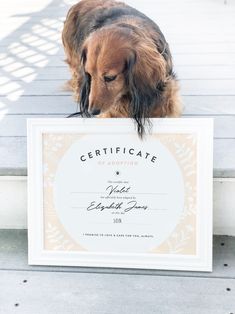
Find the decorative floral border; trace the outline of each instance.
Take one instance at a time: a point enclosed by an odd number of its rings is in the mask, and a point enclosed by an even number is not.
[[[160,134],[158,135],[152,135],[155,137],[173,154],[181,170],[183,176],[185,193],[184,209],[179,222],[169,237],[160,245],[155,249],[151,251],[154,253],[166,253],[173,254],[196,255],[196,219],[197,189],[197,139],[196,134]]]
[[[178,224],[168,239],[151,251],[151,253],[166,254],[173,254],[196,255],[196,208],[197,186],[197,139],[196,134],[154,134],[152,136],[161,142],[174,156],[182,172],[184,183],[185,192],[184,209]],[[58,164],[63,156],[73,143],[80,139],[84,135],[74,134],[43,133],[43,187],[44,201],[43,205],[44,209],[44,247],[46,250],[79,251],[87,251],[73,239],[68,234],[57,216],[54,206],[53,199],[53,184]]]

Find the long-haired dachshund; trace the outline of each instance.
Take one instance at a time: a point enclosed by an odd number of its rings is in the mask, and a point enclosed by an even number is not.
[[[69,10],[63,29],[62,38],[68,64],[72,74],[72,79],[68,82],[70,87],[74,91],[76,99],[80,102],[80,107],[84,116],[96,115],[100,117],[130,117],[136,121],[138,134],[143,135],[145,121],[150,117],[178,117],[181,112],[181,101],[178,93],[179,87],[173,70],[172,59],[168,44],[158,26],[147,16],[122,2],[117,2],[113,0],[82,0]]]

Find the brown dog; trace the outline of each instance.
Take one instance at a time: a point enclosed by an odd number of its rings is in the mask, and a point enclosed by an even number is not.
[[[74,92],[82,112],[85,116],[96,115],[100,117],[132,117],[137,124],[138,134],[143,135],[145,120],[151,117],[178,117],[181,112],[181,103],[178,92],[178,84],[172,68],[172,60],[168,44],[158,26],[145,15],[124,3],[111,0],[82,0],[69,10],[63,29],[62,38],[67,59],[72,75],[69,85]]]

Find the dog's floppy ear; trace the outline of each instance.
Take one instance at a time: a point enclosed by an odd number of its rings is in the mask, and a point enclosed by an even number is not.
[[[128,88],[129,92],[130,100],[130,105],[129,112],[131,117],[135,120],[137,127],[138,134],[142,137],[145,131],[145,122],[148,121],[149,114],[152,106],[156,104],[157,99],[159,96],[159,91],[157,87],[161,85],[165,78],[165,65],[163,60],[156,55],[156,51],[152,51],[146,47],[137,47],[136,51],[132,51],[126,61],[125,71],[126,73],[126,84]]]
[[[87,49],[85,48],[83,48],[81,54],[81,58],[82,74],[82,78],[80,90],[80,105],[81,111],[83,116],[89,117],[90,116],[88,111],[89,103],[89,97],[90,89],[91,79],[90,75],[85,72],[85,65],[87,58]]]
[[[136,62],[136,54],[133,52],[126,62],[125,70],[126,72],[126,84],[128,88],[129,92],[130,100],[129,111],[130,115],[136,123],[138,134],[142,137],[144,133],[144,126],[147,115],[147,110],[151,103],[152,102],[151,95],[148,95],[147,91],[144,91],[141,82],[141,78],[138,78],[134,70]]]

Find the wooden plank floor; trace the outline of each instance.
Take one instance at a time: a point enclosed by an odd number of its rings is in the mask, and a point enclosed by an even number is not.
[[[27,235],[26,230],[0,230],[0,314],[16,313],[25,314],[66,314],[133,314],[235,314],[235,237],[221,236],[214,236],[213,263],[213,272],[209,273],[197,272],[188,272],[120,269],[104,268],[27,266]]]
[[[61,42],[61,31],[64,19],[69,7],[76,1],[62,0],[24,0],[19,2],[14,0],[9,0],[0,4],[0,136],[0,175],[26,175],[26,118],[31,117],[47,117],[56,116],[63,117],[75,111],[76,105],[68,92],[62,91],[61,87],[69,75],[67,67],[64,62],[64,55]],[[145,13],[158,23],[171,47],[176,71],[180,80],[182,97],[184,104],[184,117],[198,116],[215,117],[214,164],[214,177],[235,177],[235,7],[235,1],[229,0],[226,5],[223,0],[139,0],[127,0],[126,2]]]

